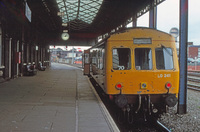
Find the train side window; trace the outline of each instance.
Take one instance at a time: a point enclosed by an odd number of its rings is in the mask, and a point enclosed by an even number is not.
[[[150,48],[136,48],[135,51],[135,66],[136,70],[151,70],[152,68],[152,52]]]
[[[157,48],[155,49],[156,57],[156,68],[160,70],[160,69],[165,70],[170,70],[174,68],[173,65],[173,56],[172,49],[170,48],[163,47],[161,48]]]
[[[100,62],[99,61],[100,67],[99,67],[102,71],[104,64],[104,60],[103,62],[104,56],[104,50],[102,48],[101,53],[101,55],[99,59],[101,60],[99,60]]]
[[[95,50],[93,50],[91,54],[91,58],[92,64],[96,64],[95,65],[97,64],[96,58],[96,54],[97,54]]]
[[[112,59],[113,67],[114,70],[126,70],[131,69],[131,52],[129,48],[115,48],[114,50],[113,48],[113,52],[112,56],[113,55]]]

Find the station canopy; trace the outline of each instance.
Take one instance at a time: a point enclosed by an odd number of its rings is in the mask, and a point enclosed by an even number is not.
[[[137,18],[139,17],[150,10],[150,9],[164,1],[165,0],[27,0],[28,3],[32,11],[39,17],[39,21],[44,22],[43,26],[48,30],[48,32],[60,33],[64,30],[69,31],[70,35],[76,38],[80,37],[89,38],[94,38],[100,35],[111,32],[112,30],[121,25],[127,24],[132,21],[133,16]]]
[[[71,21],[78,21],[82,22],[82,26],[78,28],[83,28],[89,24],[91,24],[98,12],[100,7],[102,4],[103,0],[56,0],[61,14],[62,20],[63,23],[67,23]]]

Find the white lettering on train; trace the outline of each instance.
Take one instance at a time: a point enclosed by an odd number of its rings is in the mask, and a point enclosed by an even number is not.
[[[158,74],[157,77],[160,78],[166,78],[171,77],[171,74]]]

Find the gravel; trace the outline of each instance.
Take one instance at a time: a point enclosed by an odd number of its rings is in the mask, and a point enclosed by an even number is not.
[[[173,132],[200,132],[200,92],[195,91],[191,90],[188,90],[187,99],[187,114],[182,114],[184,115],[177,114],[177,107],[169,108],[169,112],[162,115],[160,119],[158,120],[162,123]]]

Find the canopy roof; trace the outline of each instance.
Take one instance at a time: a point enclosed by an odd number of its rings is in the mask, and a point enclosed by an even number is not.
[[[32,12],[34,12],[34,14],[41,23],[41,27],[46,28],[47,32],[51,32],[57,34],[61,34],[64,30],[68,30],[71,37],[78,38],[93,38],[106,33],[110,33],[114,29],[119,26],[131,22],[133,17],[138,17],[142,15],[148,11],[153,7],[159,4],[165,0],[27,0]],[[64,22],[65,26],[61,26]]]

